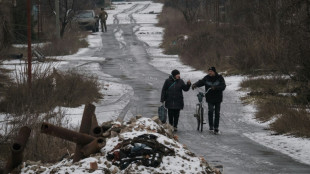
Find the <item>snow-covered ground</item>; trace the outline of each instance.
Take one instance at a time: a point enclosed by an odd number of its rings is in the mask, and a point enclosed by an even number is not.
[[[44,174],[55,172],[58,173],[104,173],[104,169],[117,173],[132,173],[132,169],[136,173],[142,174],[157,173],[205,173],[207,167],[205,161],[201,158],[196,156],[187,149],[185,145],[181,144],[175,140],[163,135],[161,131],[165,128],[162,125],[158,124],[149,118],[139,118],[136,122],[131,124],[132,128],[127,132],[121,133],[118,137],[108,138],[105,147],[100,150],[102,154],[96,155],[92,157],[86,158],[76,163],[72,163],[72,159],[65,159],[53,165],[45,165],[33,163],[26,162],[25,166],[22,170],[22,173],[28,174],[35,173],[39,171]],[[163,156],[162,162],[160,166],[155,168],[153,167],[148,167],[134,163],[132,163],[124,171],[120,171],[118,167],[112,165],[112,162],[107,160],[107,154],[114,149],[117,145],[123,141],[128,139],[132,139],[139,136],[144,134],[151,134],[157,136],[156,141],[163,145],[167,148],[171,149],[175,152],[175,156]],[[94,162],[98,163],[98,170],[92,171],[90,169],[90,163]],[[118,121],[112,124],[120,124]]]
[[[152,58],[151,64],[158,69],[168,74],[174,69],[180,69],[182,78],[186,80],[191,79],[197,79],[202,78],[205,74],[204,72],[198,71],[182,63],[178,56],[164,55],[163,50],[159,48],[159,46],[163,39],[164,29],[160,27],[154,26],[157,22],[155,19],[153,24],[148,23],[143,25],[143,21],[136,33],[139,39],[145,42],[150,46],[148,52]],[[243,135],[258,143],[287,155],[300,162],[310,165],[310,140],[306,138],[297,138],[287,135],[271,135],[274,133],[270,131],[265,131],[257,133],[244,133]],[[239,120],[246,122],[250,124],[258,125],[263,128],[261,129],[268,128],[269,124],[267,123],[261,123],[257,121],[254,117],[256,110],[254,105],[247,105],[243,107],[246,114],[245,113],[243,120]],[[248,78],[243,76],[230,76],[225,78],[227,88],[231,91],[235,91],[240,98],[246,95],[246,93],[239,90],[239,85],[243,79]],[[138,21],[146,14],[135,14],[134,17]],[[154,6],[154,12],[161,8],[159,4],[158,6]],[[153,9],[148,8],[148,11],[152,11]]]
[[[56,59],[62,60],[56,67],[64,70],[70,68],[79,68],[83,71],[97,75],[103,87],[102,92],[107,95],[101,100],[96,104],[96,113],[99,122],[101,122],[117,118],[121,111],[128,103],[133,93],[132,87],[122,84],[120,80],[103,73],[100,69],[98,61],[103,61],[105,57],[90,57],[87,53],[92,50],[96,49],[100,49],[101,43],[100,33],[88,35],[87,40],[90,44],[89,48],[80,49],[78,53],[70,56],[60,57]],[[182,78],[186,80],[191,79],[196,80],[204,76],[204,72],[198,71],[186,65],[182,64],[178,56],[164,55],[163,50],[159,48],[163,38],[164,29],[154,25],[158,22],[155,14],[161,11],[162,4],[149,2],[139,2],[141,7],[151,4],[148,8],[132,15],[135,22],[139,23],[139,27],[135,27],[135,33],[139,39],[146,43],[149,47],[147,51],[152,59],[150,64],[163,72],[170,74],[172,69],[180,69]],[[310,164],[310,139],[296,138],[285,135],[271,135],[272,131],[264,131],[257,133],[244,133],[243,135],[256,142],[270,148],[281,152],[305,164]],[[128,24],[128,15],[122,14],[118,15],[119,21],[115,21],[112,15],[116,15],[132,6],[134,2],[128,3],[115,3],[115,10],[107,10],[109,16],[107,25],[117,23],[124,24]],[[248,122],[248,124],[259,125],[263,129],[269,126],[265,123],[260,123],[253,118],[256,111],[254,105],[248,105],[243,108],[245,113],[243,119],[238,121]],[[229,91],[234,91],[240,97],[246,95],[246,93],[238,90],[240,82],[247,77],[239,76],[230,76],[225,78]],[[84,106],[76,108],[63,108],[66,112],[66,117],[71,120],[71,124],[77,126],[80,122]],[[10,69],[19,69],[18,62],[10,62],[5,62],[5,68],[10,65]],[[115,30],[115,36],[120,42],[122,39],[122,32],[119,30]],[[88,162],[99,160],[92,158],[88,158],[84,160]],[[170,166],[175,168],[178,164],[172,162]],[[129,119],[132,115],[130,112],[125,118]],[[186,170],[185,173],[191,173],[191,170]],[[68,161],[63,161],[58,164],[64,163],[68,163]],[[177,159],[173,161],[176,162],[181,159]],[[92,63],[88,63],[91,59]],[[109,142],[112,146],[113,142]],[[154,14],[149,13],[154,11]],[[1,114],[0,121],[1,123]]]
[[[121,80],[104,73],[100,69],[99,63],[106,61],[104,57],[97,57],[93,56],[93,52],[102,48],[102,39],[99,33],[91,33],[86,39],[90,46],[86,48],[82,48],[75,54],[66,56],[52,57],[60,61],[51,63],[43,63],[35,61],[33,63],[33,72],[37,70],[43,71],[48,67],[51,71],[53,67],[61,71],[65,71],[71,69],[77,69],[81,74],[85,73],[89,75],[93,75],[97,76],[102,88],[101,92],[105,97],[95,104],[96,108],[96,112],[97,118],[99,123],[105,121],[114,120],[118,117],[122,110],[129,102],[134,93],[132,87],[121,83]],[[85,104],[81,106],[76,108],[61,107],[55,108],[55,112],[59,111],[59,108],[65,115],[64,122],[69,123],[68,127],[78,127],[81,121],[84,108]],[[4,61],[2,67],[11,70],[10,76],[15,80],[15,77],[19,78],[25,71],[27,66],[26,62],[21,60],[12,60],[8,61]],[[5,124],[10,116],[6,114],[0,113],[0,134],[3,134],[10,131],[4,128],[7,128]],[[127,121],[132,115],[129,111],[125,117]]]

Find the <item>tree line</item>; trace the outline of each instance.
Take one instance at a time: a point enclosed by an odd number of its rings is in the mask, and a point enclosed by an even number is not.
[[[276,72],[287,75],[300,84],[300,89],[305,96],[307,101],[310,101],[310,89],[309,91],[310,72],[310,0],[255,0],[251,1],[245,0],[164,0],[165,6],[176,10],[180,12],[186,22],[184,26],[192,31],[191,38],[183,45],[185,49],[180,53],[184,60],[192,60],[192,57],[199,59],[199,64],[216,64],[223,69],[228,67],[243,73],[251,73],[261,71],[269,73]],[[190,47],[197,47],[195,49]]]
[[[17,43],[25,43],[27,40],[27,7],[26,9],[27,1],[25,0],[21,1],[3,0],[0,3],[0,51],[11,44],[12,42]],[[54,32],[54,28],[55,22],[55,0],[43,0],[39,1],[31,1],[32,5],[32,39],[38,39],[38,32],[43,32],[39,34],[42,34]],[[104,0],[59,0],[60,14],[60,19],[59,17],[61,32],[62,38],[70,26],[72,20],[77,11],[85,9],[94,9],[104,5]],[[39,28],[37,25],[40,23]]]

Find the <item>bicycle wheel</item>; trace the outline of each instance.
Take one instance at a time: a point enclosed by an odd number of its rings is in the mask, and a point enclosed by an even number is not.
[[[197,126],[197,130],[199,131],[201,123],[200,125],[200,114],[199,113],[200,109],[200,105],[198,103],[196,106],[196,112]]]
[[[203,129],[203,126],[204,122],[203,124],[204,116],[204,109],[201,105],[200,110],[200,128],[202,133]]]

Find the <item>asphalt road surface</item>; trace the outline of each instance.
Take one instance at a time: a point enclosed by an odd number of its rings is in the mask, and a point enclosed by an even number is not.
[[[253,174],[260,173],[268,174],[281,173],[310,173],[310,166],[300,163],[285,155],[276,151],[260,145],[244,136],[243,133],[257,132],[264,131],[262,128],[239,121],[245,112],[236,93],[228,85],[224,95],[224,102],[222,103],[220,127],[222,135],[213,135],[205,131],[203,133],[196,131],[196,121],[193,115],[197,101],[196,95],[197,91],[190,91],[184,94],[185,102],[185,107],[181,114],[177,134],[181,143],[187,144],[188,148],[199,156],[203,156],[212,165],[224,165],[224,173],[234,174],[249,173]],[[162,85],[168,74],[161,72],[149,64],[150,60],[150,56],[147,52],[148,45],[137,38],[135,32],[140,26],[133,17],[133,14],[150,7],[152,5],[140,5],[132,4],[132,6],[113,16],[114,20],[114,24],[108,26],[108,32],[101,34],[102,40],[102,47],[86,53],[99,57],[106,57],[105,61],[99,62],[101,70],[105,73],[117,78],[122,79],[122,83],[129,85],[134,89],[134,96],[118,117],[123,118],[129,110],[133,114],[139,114],[150,117],[157,114],[157,108],[160,103],[160,94]],[[124,39],[121,42],[116,38],[114,33],[120,30],[123,31],[122,35]],[[128,24],[120,24],[119,20],[119,16],[128,18]],[[192,79],[193,82],[198,79]]]

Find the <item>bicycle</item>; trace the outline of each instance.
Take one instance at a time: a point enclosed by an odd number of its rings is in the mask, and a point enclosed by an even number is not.
[[[203,130],[203,124],[207,124],[203,122],[204,118],[204,112],[203,103],[203,99],[206,93],[207,94],[211,88],[209,88],[205,93],[203,92],[199,92],[197,95],[199,103],[197,104],[196,105],[196,114],[195,112],[194,117],[196,117],[197,121],[197,130],[202,132]]]

